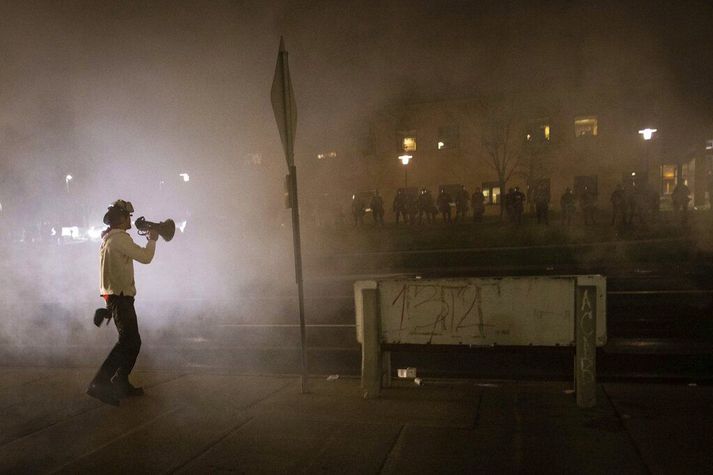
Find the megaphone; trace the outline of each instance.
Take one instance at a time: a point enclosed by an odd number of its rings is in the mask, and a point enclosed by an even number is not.
[[[159,223],[156,223],[148,221],[141,215],[134,223],[140,235],[146,235],[151,230],[155,229],[164,240],[168,242],[174,237],[175,231],[175,223],[171,218]]]

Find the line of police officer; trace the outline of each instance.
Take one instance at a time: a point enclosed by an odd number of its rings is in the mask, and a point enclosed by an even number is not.
[[[473,222],[481,222],[485,209],[485,197],[479,187],[471,196],[463,185],[456,194],[455,201],[456,217],[452,216],[451,205],[453,198],[446,189],[442,187],[435,201],[430,191],[422,187],[417,194],[408,193],[403,189],[398,189],[391,208],[395,215],[396,225],[402,221],[407,224],[435,223],[440,213],[442,222],[450,224],[461,221],[465,221],[471,207],[473,211]],[[375,225],[384,225],[384,203],[378,189],[371,198],[369,205]],[[363,220],[366,210],[366,203],[358,194],[354,194],[352,198],[351,210],[355,226],[363,225]]]
[[[441,188],[435,201],[429,189],[421,188],[417,194],[407,193],[403,188],[397,191],[392,207],[397,225],[402,221],[406,224],[436,223],[439,213],[444,224],[465,222],[471,208],[473,222],[481,222],[485,209],[485,196],[479,187],[470,195],[464,186],[460,187],[454,199],[445,188]],[[617,185],[610,198],[611,208],[611,224],[632,225],[636,218],[639,223],[655,222],[658,218],[660,201],[658,193],[651,187],[644,185],[629,184],[629,186]],[[596,194],[586,185],[576,194],[568,186],[560,198],[562,224],[571,225],[578,204],[585,225],[596,225]],[[512,224],[521,224],[526,200],[526,195],[517,187],[509,189],[503,196],[503,206],[506,217]],[[533,203],[538,224],[549,224],[549,216],[550,190],[548,184],[540,183],[533,188],[531,199]],[[672,195],[674,215],[684,225],[687,221],[687,210],[690,199],[690,189],[683,183],[679,183],[675,188]],[[377,189],[369,203],[374,223],[378,225],[384,225],[384,201]],[[356,193],[352,200],[352,214],[355,226],[363,225],[363,218],[366,212],[366,203]],[[455,200],[455,217],[452,216],[451,203]]]

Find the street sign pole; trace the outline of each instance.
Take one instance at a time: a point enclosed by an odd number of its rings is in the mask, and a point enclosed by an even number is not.
[[[302,369],[301,383],[302,393],[307,393],[307,365],[306,342],[306,334],[304,308],[304,297],[302,267],[301,244],[299,216],[299,207],[297,195],[297,181],[296,166],[292,165],[290,168],[290,179],[293,233],[293,239],[295,266],[295,274],[298,292],[300,330],[301,358],[301,371]]]
[[[296,127],[296,107],[289,72],[287,52],[284,46],[284,42],[281,38],[275,73],[272,86],[271,95],[273,109],[283,145],[289,172],[289,196],[292,213],[293,241],[295,265],[295,275],[298,291],[300,330],[301,369],[301,393],[307,393],[307,363],[303,281],[299,216],[299,206],[297,194],[297,176],[293,150]]]

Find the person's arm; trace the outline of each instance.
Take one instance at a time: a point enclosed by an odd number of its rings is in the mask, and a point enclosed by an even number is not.
[[[152,260],[155,254],[156,240],[154,239],[149,239],[145,247],[142,247],[136,244],[128,234],[119,234],[114,238],[119,238],[117,243],[118,250],[132,259],[144,264],[149,264]]]

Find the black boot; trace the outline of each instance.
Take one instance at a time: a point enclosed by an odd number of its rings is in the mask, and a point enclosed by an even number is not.
[[[126,378],[125,380],[116,376],[112,381],[112,385],[114,389],[114,392],[118,398],[135,397],[144,395],[144,391],[142,387],[134,387]]]
[[[89,396],[93,397],[105,403],[118,407],[120,403],[112,383],[107,382],[103,383],[101,382],[93,381],[89,386],[86,392]]]

